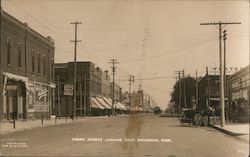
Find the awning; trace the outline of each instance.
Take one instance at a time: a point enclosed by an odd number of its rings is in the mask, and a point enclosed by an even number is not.
[[[123,105],[119,102],[118,102],[115,104],[117,109],[124,110],[126,110],[125,106]]]
[[[101,105],[105,107],[105,109],[111,109],[111,108],[103,99],[99,97],[100,98],[96,98],[96,99]]]
[[[5,72],[2,74],[6,76],[4,77],[17,81],[21,81],[25,83],[26,90],[29,90],[28,79],[27,77],[21,76],[14,74],[6,72]],[[7,80],[5,80],[5,83],[7,83]]]
[[[55,83],[51,83],[48,85],[52,88],[56,88],[56,84]]]
[[[92,97],[90,98],[91,102],[90,105],[91,103],[91,108],[93,108],[106,109],[96,100],[97,99]]]
[[[106,97],[102,97],[105,102],[112,108],[112,101],[111,101]]]
[[[220,101],[220,98],[209,98],[210,100],[215,101]],[[228,100],[228,98],[223,98],[226,100]]]

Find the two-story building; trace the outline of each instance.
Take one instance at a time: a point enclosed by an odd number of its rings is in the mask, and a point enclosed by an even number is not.
[[[199,111],[207,109],[208,107],[212,107],[216,110],[216,114],[219,115],[220,113],[221,106],[220,105],[220,75],[212,74],[207,74],[199,80],[198,85],[198,101],[197,110],[199,110]],[[226,82],[226,80],[224,85],[225,95],[225,111],[228,111],[228,86]],[[228,78],[229,76],[230,75],[225,76]]]
[[[29,27],[27,23],[23,23],[7,13],[1,10],[1,23],[0,29],[1,33],[0,64],[0,86],[1,90],[0,99],[0,116],[1,120],[6,119],[18,119],[41,118],[41,116],[50,116],[52,106],[54,105],[53,100],[55,84],[54,83],[54,51],[55,49],[54,42],[51,37],[45,37]]]
[[[249,103],[250,93],[250,65],[248,65],[235,73],[229,77],[228,81],[229,89],[229,118],[232,119],[236,119],[240,121],[244,121],[244,122],[248,121],[249,113],[249,107],[250,101]]]
[[[95,67],[94,63],[90,62],[77,62],[76,89],[76,116],[84,116],[86,112],[86,116],[97,115],[103,115],[107,114],[111,112],[111,99],[108,97],[110,93],[109,86],[110,82],[106,83],[110,80],[107,73],[103,74],[102,69],[98,67]],[[57,80],[56,82],[58,86],[56,94],[56,102],[55,109],[54,113],[59,116],[72,116],[73,112],[73,95],[74,73],[74,62],[69,62],[67,63],[59,63],[55,64],[55,72]],[[107,84],[102,85],[102,82],[104,82]],[[101,78],[106,79],[105,81]]]

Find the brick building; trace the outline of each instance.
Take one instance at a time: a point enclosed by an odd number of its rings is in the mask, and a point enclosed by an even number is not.
[[[53,103],[53,95],[55,86],[54,81],[54,48],[55,50],[54,41],[49,37],[45,37],[35,31],[26,24],[19,21],[7,13],[1,10],[1,21],[0,25],[1,35],[0,74],[0,86],[1,90],[0,99],[0,114],[1,120],[6,119],[20,119],[39,118],[43,115],[49,117]]]
[[[202,111],[200,110],[204,110],[208,107],[211,106],[215,108],[217,116],[219,114],[220,114],[220,75],[213,74],[206,74],[198,83],[198,101],[197,110]],[[228,108],[228,90],[226,82],[225,83],[225,103],[226,111]],[[227,75],[226,77],[228,78],[229,76]]]
[[[108,94],[109,96],[110,91],[106,89],[102,89],[102,82],[106,82],[109,81],[107,74],[103,74],[102,69],[98,67],[95,67],[94,63],[90,62],[77,62],[77,75],[76,98],[76,116],[84,116],[84,110],[86,103],[86,116],[94,115],[98,115],[105,114],[111,110],[110,103],[110,99],[108,99]],[[55,115],[66,116],[71,116],[73,112],[73,95],[65,95],[65,85],[69,84],[73,87],[74,79],[74,62],[69,62],[67,63],[59,63],[55,64],[55,73],[57,80],[57,84],[60,89],[56,91],[56,101],[54,111]],[[107,76],[107,80],[102,81],[103,76],[105,79]]]
[[[249,117],[248,112],[249,114],[249,107],[250,101],[249,103],[250,93],[250,74],[249,65],[239,71],[230,76],[228,80],[229,92],[229,118],[232,119],[237,119],[240,121],[247,121]]]

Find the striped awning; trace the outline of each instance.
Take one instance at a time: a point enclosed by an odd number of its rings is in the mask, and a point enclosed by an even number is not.
[[[90,105],[91,103],[90,107],[92,108],[105,109],[104,106],[101,105],[96,99],[97,98],[91,97],[90,100]]]
[[[104,98],[99,97],[95,99],[102,105],[102,107],[103,105],[105,109],[111,109],[111,107],[102,99]]]

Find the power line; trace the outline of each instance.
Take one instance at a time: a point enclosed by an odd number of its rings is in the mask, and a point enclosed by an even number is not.
[[[188,47],[183,48],[176,50],[163,53],[160,53],[162,54],[146,57],[145,57],[142,59],[137,59],[125,61],[121,61],[121,63],[137,62],[138,61],[149,60],[151,59],[160,57],[172,54],[178,53],[183,51],[189,49],[196,47],[208,42],[213,40],[217,38],[215,37],[209,39],[194,45],[192,45]]]

